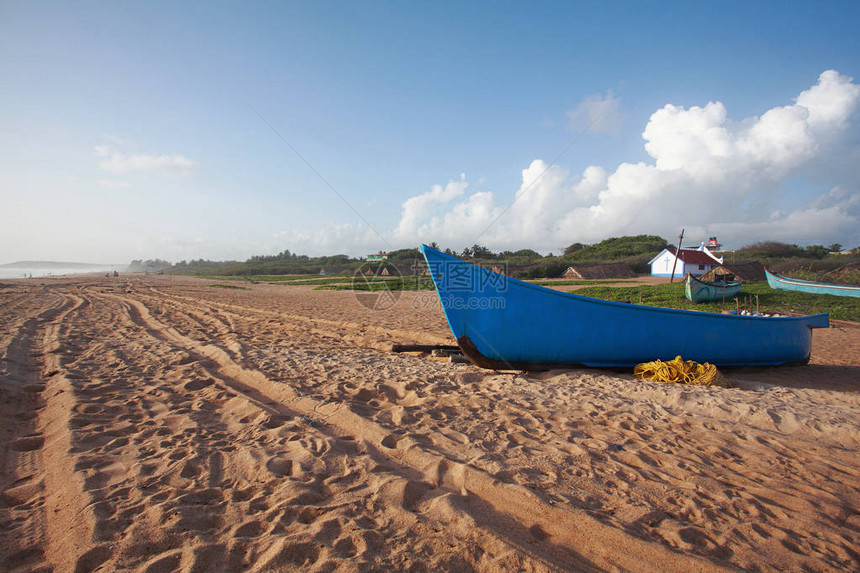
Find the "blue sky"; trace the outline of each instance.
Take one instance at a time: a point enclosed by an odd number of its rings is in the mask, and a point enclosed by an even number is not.
[[[0,2],[0,263],[29,259],[122,263],[136,258],[237,259],[289,250],[307,254],[362,254],[434,241],[457,249],[480,242],[494,249],[523,248],[558,252],[572,242],[592,243],[613,236],[651,232],[671,240],[683,226],[692,243],[716,234],[729,248],[764,240],[856,246],[860,243],[860,78],[860,50],[854,23],[860,20],[860,5],[854,2],[726,2],[718,6],[687,2],[465,3],[345,2],[84,2]]]

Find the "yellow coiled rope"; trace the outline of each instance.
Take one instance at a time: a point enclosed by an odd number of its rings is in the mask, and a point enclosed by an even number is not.
[[[678,355],[674,360],[668,361],[657,360],[636,365],[634,369],[634,377],[666,383],[674,383],[690,385],[720,386],[724,385],[722,377],[715,366],[709,363],[700,364],[693,361],[685,361]]]

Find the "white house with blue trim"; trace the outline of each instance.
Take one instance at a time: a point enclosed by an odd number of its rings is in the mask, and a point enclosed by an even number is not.
[[[723,264],[723,257],[717,257],[708,250],[703,242],[697,249],[681,249],[678,255],[675,254],[676,249],[672,247],[666,248],[650,261],[651,271],[651,276],[664,277],[671,277],[674,269],[674,277],[684,277],[687,273],[696,276],[701,276],[717,266]]]

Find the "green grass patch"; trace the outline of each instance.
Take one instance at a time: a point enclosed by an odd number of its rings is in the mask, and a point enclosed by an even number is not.
[[[606,286],[619,280],[535,280],[530,283],[550,287],[587,285],[575,292],[579,295],[613,301],[661,307],[716,312],[736,309],[759,310],[766,313],[797,314],[810,314],[828,312],[833,319],[860,322],[860,298],[819,295],[771,289],[765,282],[744,283],[739,297],[717,302],[693,304],[685,298],[683,281],[656,285],[630,286]],[[247,282],[261,282],[284,285],[313,285],[318,290],[345,290],[378,291],[382,290],[403,291],[434,290],[431,278],[425,276],[395,277],[360,277],[297,275],[253,275],[249,277],[223,277],[223,280],[236,283]],[[248,289],[234,284],[215,284],[207,285],[214,288]]]
[[[331,277],[329,278],[321,277],[319,278],[310,279],[306,278],[300,280],[278,281],[277,284],[294,285],[323,285],[347,283],[353,281],[352,277]]]
[[[206,285],[207,286],[213,288],[233,289],[242,290],[249,290],[247,287],[229,284],[224,284],[214,283]]]
[[[209,277],[207,278],[238,283],[250,283],[255,284],[260,283],[286,285],[314,285],[351,282],[352,277],[339,275],[335,275],[328,277],[313,275],[250,275],[246,276],[225,276]]]
[[[349,280],[348,278],[332,276],[333,277],[321,277],[317,275],[251,275],[244,278],[238,278],[235,280],[250,280],[256,282],[280,284],[288,284],[299,283],[307,281],[321,281],[325,282],[343,280]]]
[[[433,288],[432,282],[429,277],[379,277],[373,276],[369,277],[334,275],[330,276],[304,275],[283,276],[271,275],[252,275],[244,277],[217,277],[217,280],[249,284],[261,283],[292,286],[299,285],[317,286],[319,290],[382,290],[387,285],[390,290],[428,290]],[[226,285],[221,285],[225,288],[230,288]]]
[[[683,281],[670,284],[624,287],[611,287],[601,286],[587,287],[576,291],[576,294],[606,300],[662,307],[716,312],[735,309],[759,310],[765,313],[796,314],[812,314],[828,312],[832,319],[854,321],[860,321],[860,298],[844,297],[775,290],[763,282],[743,283],[742,291],[738,297],[719,302],[694,304],[685,297]]]
[[[378,291],[387,289],[393,291],[408,291],[433,290],[434,286],[430,277],[419,277],[400,277],[384,278],[380,277],[368,278],[365,280],[361,278],[351,279],[349,284],[331,284],[319,286],[314,290],[345,290]]]

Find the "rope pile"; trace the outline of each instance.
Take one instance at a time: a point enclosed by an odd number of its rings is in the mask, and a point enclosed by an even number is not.
[[[709,363],[700,364],[690,360],[686,361],[682,360],[681,356],[677,356],[674,360],[667,361],[657,360],[636,365],[634,369],[634,377],[665,383],[674,383],[690,385],[721,386],[725,385],[721,375],[715,366]]]

